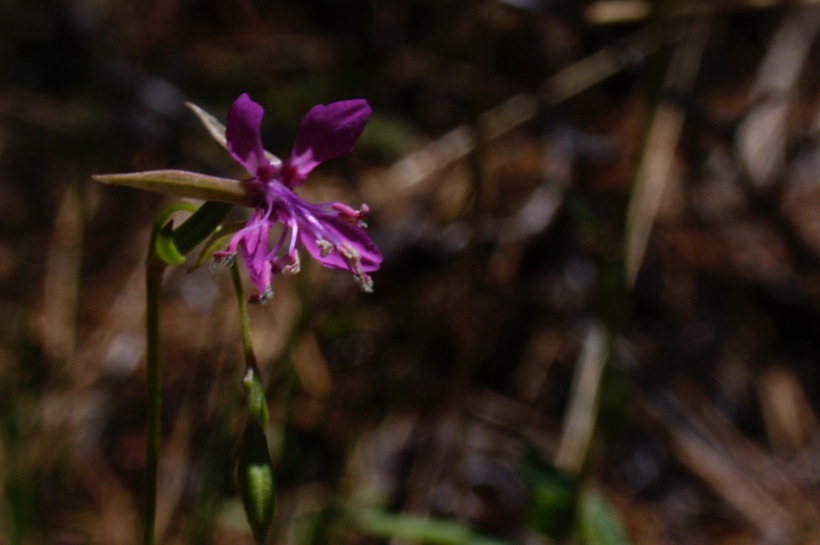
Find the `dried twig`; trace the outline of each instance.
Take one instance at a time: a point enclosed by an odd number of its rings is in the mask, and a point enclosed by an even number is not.
[[[664,190],[673,174],[672,164],[684,119],[684,112],[676,105],[663,101],[658,105],[646,138],[646,142],[636,175],[627,216],[625,250],[627,282],[631,285],[635,282],[644,254],[651,230],[655,220]],[[692,23],[692,32],[687,33],[687,38],[677,47],[666,78],[665,86],[681,94],[690,93],[699,69],[709,30],[709,20],[700,19]]]
[[[659,44],[648,38],[646,32],[640,32],[627,39],[618,47],[612,46],[601,50],[564,69],[548,79],[541,85],[538,95],[523,93],[515,95],[481,115],[475,128],[468,124],[463,124],[403,158],[389,168],[366,174],[363,179],[363,191],[369,203],[376,205],[403,195],[405,191],[466,156],[475,149],[478,141],[474,131],[480,131],[484,144],[497,139],[534,118],[541,106],[554,106],[584,91],[626,68],[636,58],[642,58],[656,49]]]

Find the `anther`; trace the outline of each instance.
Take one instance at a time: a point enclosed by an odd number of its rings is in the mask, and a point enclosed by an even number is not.
[[[226,265],[230,266],[234,264],[236,256],[236,252],[229,252],[219,251],[214,253],[214,262],[218,265]]]
[[[320,250],[320,255],[322,258],[326,257],[331,254],[334,250],[334,245],[330,242],[324,239],[316,240],[316,244]]]
[[[249,302],[256,304],[260,304],[264,305],[273,298],[274,294],[272,288],[268,287],[265,291],[259,294],[250,297]]]

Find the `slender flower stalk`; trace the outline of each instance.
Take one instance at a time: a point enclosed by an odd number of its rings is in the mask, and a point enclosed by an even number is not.
[[[147,384],[146,405],[146,456],[144,502],[143,545],[153,545],[157,542],[155,536],[159,438],[160,432],[161,386],[159,338],[160,314],[160,297],[162,278],[165,268],[164,264],[149,260],[146,266],[146,379]]]
[[[240,326],[246,369],[246,373],[250,371],[259,375],[259,369],[255,355],[253,350],[251,334],[250,320],[247,307],[243,293],[242,283],[239,273],[238,268],[235,263],[231,268],[232,278],[234,288],[237,298],[238,312],[240,320]]]

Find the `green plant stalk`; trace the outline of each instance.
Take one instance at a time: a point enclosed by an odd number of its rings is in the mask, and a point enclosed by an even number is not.
[[[238,266],[234,263],[231,267],[233,282],[237,299],[244,355],[245,356],[246,370],[251,370],[256,376],[260,376],[257,362],[253,351],[250,322],[247,305],[240,277]]]
[[[238,306],[245,363],[245,368],[242,383],[246,396],[246,403],[249,417],[257,423],[262,431],[268,425],[269,417],[269,410],[266,399],[264,387],[261,380],[261,374],[253,351],[251,335],[250,321],[246,302],[237,265],[233,263],[232,268],[232,275]]]
[[[156,247],[158,237],[171,214],[180,211],[191,211],[190,206],[182,203],[170,207],[161,214],[154,227],[151,238],[146,263],[146,377],[147,385],[146,408],[146,453],[143,525],[143,545],[156,545],[156,515],[159,449],[161,401],[161,375],[159,339],[160,335],[160,304],[162,277],[168,265],[157,256]],[[190,251],[213,233],[231,210],[232,205],[223,203],[205,202],[178,228],[172,231],[172,239],[178,253],[184,255]]]
[[[146,364],[147,380],[146,417],[146,451],[143,544],[148,545],[156,545],[156,512],[158,469],[161,399],[160,351],[159,344],[160,312],[160,299],[163,274],[167,266],[153,259],[149,259],[146,265]]]

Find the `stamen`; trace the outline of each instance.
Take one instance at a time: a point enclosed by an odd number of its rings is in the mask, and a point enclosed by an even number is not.
[[[249,302],[256,304],[260,304],[264,305],[273,298],[274,294],[272,288],[268,287],[264,292],[250,297]]]
[[[301,269],[301,262],[298,250],[293,250],[287,254],[278,256],[277,256],[270,260],[270,264],[274,275],[280,273],[289,276],[293,276],[299,273]]]
[[[218,265],[225,265],[230,266],[234,264],[236,257],[237,253],[236,251],[230,252],[220,251],[214,252],[214,262]]]
[[[331,204],[331,208],[339,213],[339,215],[352,224],[365,228],[367,227],[366,223],[363,221],[368,215],[370,211],[368,206],[363,203],[358,210],[356,210],[349,206],[342,203],[335,202]]]
[[[339,214],[349,218],[356,217],[357,211],[351,207],[343,203],[336,202],[331,203],[331,208],[339,213]]]
[[[294,276],[300,273],[301,269],[301,265],[299,261],[288,265],[286,265],[282,270],[282,274],[286,276]]]
[[[320,255],[322,258],[326,257],[331,254],[334,250],[334,246],[329,240],[320,239],[315,241],[320,250]]]
[[[363,291],[369,293],[373,292],[373,283],[372,279],[363,269],[361,263],[361,256],[359,252],[348,243],[341,243],[337,248],[346,261],[355,281],[358,283]]]
[[[354,278],[360,286],[363,291],[367,293],[372,293],[374,284],[372,279],[367,273],[362,273],[358,276],[354,275]]]

